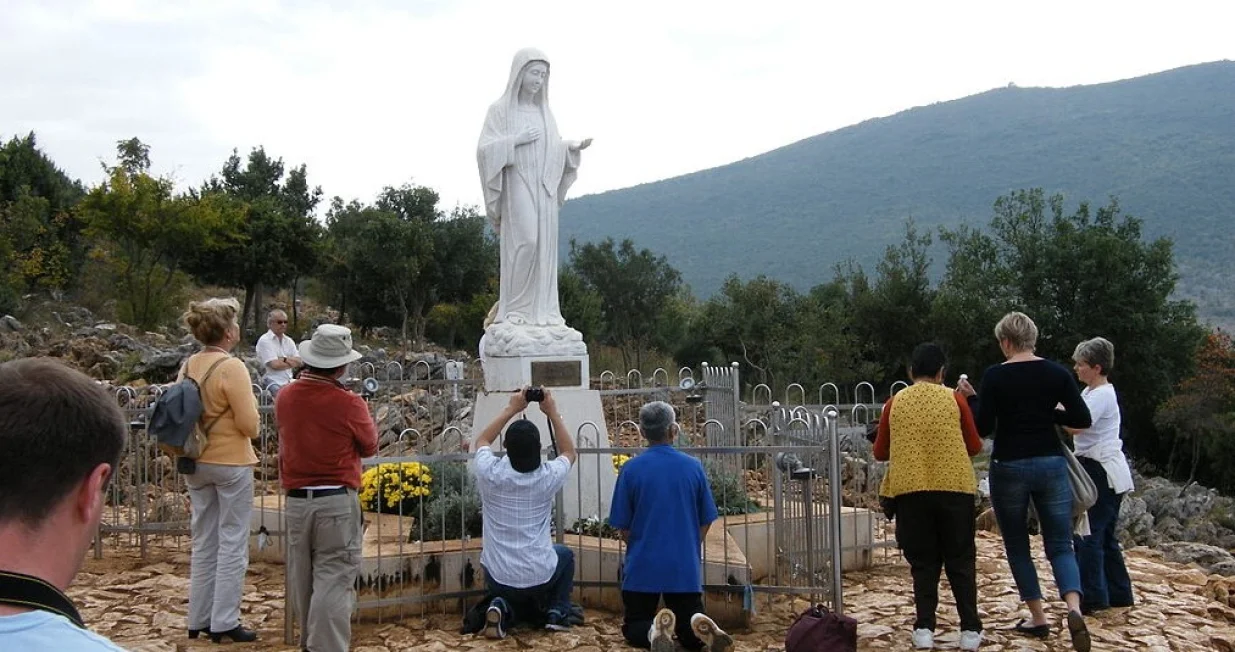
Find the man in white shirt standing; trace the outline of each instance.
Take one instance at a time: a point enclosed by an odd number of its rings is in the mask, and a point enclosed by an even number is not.
[[[554,501],[577,457],[575,447],[549,390],[531,388],[515,392],[505,409],[487,426],[476,441],[474,472],[482,503],[484,545],[480,561],[485,570],[487,592],[494,597],[486,613],[485,636],[504,639],[507,627],[515,621],[534,622],[544,621],[548,629],[561,630],[569,628],[574,568],[574,553],[569,548],[551,543],[550,526]],[[530,398],[536,399],[536,392],[543,392],[539,407],[549,420],[559,455],[556,459],[542,463],[539,429],[531,422],[523,418],[510,423],[504,439],[505,456],[499,458],[491,451],[491,446],[505,425],[525,410]]]
[[[267,319],[268,331],[259,338],[256,347],[257,355],[262,366],[262,386],[273,395],[277,395],[279,389],[291,382],[293,378],[293,371],[304,366],[295,342],[286,335],[288,319],[284,311],[276,309],[270,312]]]
[[[50,358],[28,358],[0,364],[0,651],[39,650],[62,652],[121,652],[121,648],[87,629],[73,604],[64,593],[76,574],[98,528],[109,483],[117,467],[127,435],[127,424],[113,397],[87,377]]]

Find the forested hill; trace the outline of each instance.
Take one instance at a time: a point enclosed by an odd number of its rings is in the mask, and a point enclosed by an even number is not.
[[[869,270],[887,245],[901,241],[906,217],[933,232],[935,225],[987,224],[994,199],[1014,189],[1036,187],[1100,205],[1115,195],[1126,213],[1143,218],[1145,235],[1173,237],[1182,278],[1180,292],[1197,301],[1203,315],[1231,323],[1235,314],[1235,142],[1235,62],[1221,61],[1105,84],[1064,88],[1002,88],[957,100],[917,108],[820,135],[739,162],[662,181],[570,200],[562,211],[563,254],[571,237],[584,241],[630,238],[639,246],[667,255],[699,296],[710,296],[730,272],[746,279],[762,273],[804,289],[831,279],[833,265],[850,257]]]

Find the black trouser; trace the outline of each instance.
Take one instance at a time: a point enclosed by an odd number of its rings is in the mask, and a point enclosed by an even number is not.
[[[896,499],[897,542],[910,566],[913,582],[916,612],[915,629],[935,630],[940,572],[945,569],[957,606],[961,629],[965,631],[982,631],[982,625],[977,607],[974,495],[955,492],[926,491],[899,495]]]
[[[623,634],[628,643],[637,648],[650,648],[649,633],[663,595],[665,606],[674,613],[676,618],[676,632],[679,644],[687,650],[699,650],[704,645],[694,634],[690,624],[690,619],[694,614],[703,612],[702,593],[649,593],[622,591],[624,614]]]

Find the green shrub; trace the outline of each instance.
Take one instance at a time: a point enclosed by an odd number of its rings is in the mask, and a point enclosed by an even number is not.
[[[409,534],[409,542],[450,540],[482,536],[481,498],[474,488],[460,493],[456,491],[438,495],[424,506],[423,518],[417,520]]]
[[[722,463],[711,460],[704,460],[703,463],[714,500],[720,515],[735,515],[751,513],[759,511],[760,505],[749,497],[746,491],[743,475]]]

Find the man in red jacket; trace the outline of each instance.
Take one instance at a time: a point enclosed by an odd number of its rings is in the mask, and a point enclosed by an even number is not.
[[[310,340],[299,344],[300,359],[306,364],[298,380],[284,387],[276,397],[275,412],[280,428],[279,444],[280,478],[287,495],[285,514],[289,543],[286,563],[290,601],[300,627],[300,648],[314,652],[348,651],[351,631],[350,619],[355,601],[354,587],[361,557],[362,518],[357,494],[361,481],[361,458],[377,454],[377,432],[365,401],[339,383],[349,364],[362,356],[353,350],[350,329],[328,323],[317,328]]]

